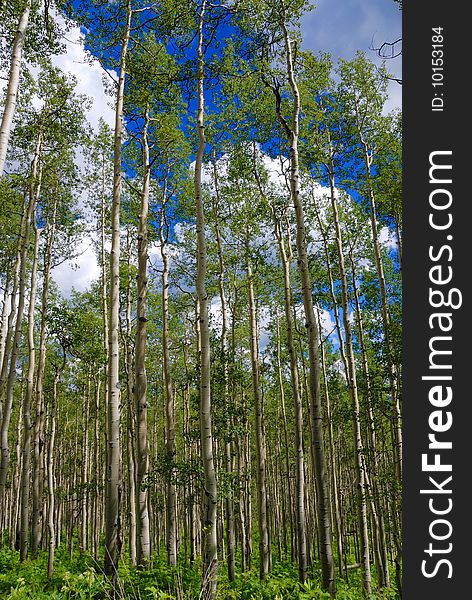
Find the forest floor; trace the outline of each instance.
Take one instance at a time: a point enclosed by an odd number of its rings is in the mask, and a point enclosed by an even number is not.
[[[76,551],[71,555],[68,549],[61,547],[56,551],[54,576],[50,582],[47,578],[47,551],[42,552],[37,558],[20,563],[18,552],[7,548],[0,549],[0,600],[50,599],[55,600],[95,600],[111,598],[110,587],[101,571],[101,567],[90,554]],[[163,556],[156,556],[151,569],[140,571],[124,561],[120,563],[120,573],[118,598],[134,600],[156,599],[163,600],[197,600],[200,595],[200,569],[198,563],[177,568],[168,567]],[[236,576],[236,581],[230,584],[223,566],[220,571],[217,596],[218,600],[307,600],[312,599],[329,600],[329,594],[323,592],[317,580],[311,579],[304,585],[298,584],[296,567],[291,562],[277,562],[267,582],[260,582],[256,569]],[[337,579],[337,600],[362,600],[360,573],[353,572],[348,582]],[[380,592],[373,593],[369,600],[395,600],[400,597],[394,587]]]

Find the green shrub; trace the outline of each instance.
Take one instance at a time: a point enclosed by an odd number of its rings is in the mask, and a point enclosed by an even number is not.
[[[37,558],[20,563],[18,552],[3,547],[0,551],[0,598],[7,600],[105,600],[111,597],[110,586],[102,572],[102,566],[96,562],[92,556],[78,551],[71,557],[66,548],[60,548],[56,551],[54,577],[50,583],[47,578],[47,552],[40,553]],[[164,555],[154,555],[151,568],[143,570],[134,568],[126,556],[119,564],[118,598],[134,600],[198,600],[200,595],[201,571],[201,561],[195,561],[193,565],[168,566]],[[310,579],[303,585],[298,582],[297,567],[288,561],[274,562],[273,570],[266,582],[261,582],[257,569],[237,574],[235,582],[228,581],[225,565],[221,564],[219,570],[217,600],[329,600],[329,594],[322,591],[318,577]],[[337,578],[337,600],[363,600],[361,574],[357,569],[350,574],[349,583]],[[397,600],[399,596],[394,587],[373,594],[369,600]]]

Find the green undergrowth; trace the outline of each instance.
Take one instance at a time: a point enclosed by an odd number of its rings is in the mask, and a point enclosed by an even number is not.
[[[4,547],[0,552],[0,599],[5,600],[49,599],[54,600],[97,600],[111,598],[111,589],[98,563],[88,554],[76,552],[71,556],[65,548],[59,548],[56,553],[54,575],[51,581],[47,580],[47,552],[41,553],[37,558],[20,563],[19,553]],[[133,600],[198,600],[200,593],[200,563],[171,569],[166,563],[165,557],[156,556],[151,569],[138,570],[125,561],[120,564],[118,589],[115,597]],[[329,595],[321,590],[319,581],[315,578],[302,585],[298,582],[296,567],[289,562],[275,563],[269,578],[264,582],[260,581],[256,570],[237,575],[235,583],[229,582],[223,564],[220,568],[217,600],[329,600]],[[337,600],[364,600],[361,590],[360,572],[356,571],[350,578],[349,583],[337,579]],[[394,600],[399,597],[393,588],[372,595],[370,600]]]

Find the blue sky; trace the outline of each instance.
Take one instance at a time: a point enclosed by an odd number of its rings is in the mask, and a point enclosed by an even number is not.
[[[304,16],[302,23],[302,32],[304,40],[304,47],[314,52],[325,51],[331,52],[335,61],[340,57],[348,59],[353,58],[357,50],[364,50],[369,58],[375,59],[375,53],[368,50],[372,40],[380,45],[384,41],[393,41],[401,36],[401,13],[393,0],[318,0],[316,8],[310,13]],[[54,60],[55,64],[65,70],[73,73],[77,76],[79,83],[77,91],[88,94],[93,100],[93,109],[88,116],[91,123],[95,128],[101,116],[113,127],[114,120],[112,99],[104,93],[102,81],[104,72],[97,62],[89,63],[86,59],[81,41],[81,35],[78,27],[72,27],[67,37],[67,52]],[[56,270],[55,277],[64,293],[69,293],[72,286],[83,291],[99,273],[92,245],[85,240],[80,249],[81,254],[75,260],[64,263]],[[390,98],[387,105],[388,109],[401,106],[401,86],[393,82],[389,87]],[[401,73],[401,58],[389,62],[389,67],[398,77]]]
[[[402,36],[402,14],[394,0],[316,0],[314,9],[303,17],[302,24],[303,47],[314,52],[326,51],[331,53],[335,62],[338,58],[351,59],[359,49],[364,51],[368,58],[380,64],[381,60],[369,49],[371,45],[378,47],[385,42],[393,42]],[[387,110],[401,106],[401,87],[397,82],[392,82],[389,87],[389,100],[387,104]],[[396,77],[401,77],[401,58],[386,61],[388,70]]]
[[[375,42],[391,41],[401,37],[401,12],[392,0],[316,0],[315,9],[303,17],[302,28],[305,46],[314,51],[321,49],[331,52],[334,57],[350,58],[358,49],[367,51],[373,38]]]

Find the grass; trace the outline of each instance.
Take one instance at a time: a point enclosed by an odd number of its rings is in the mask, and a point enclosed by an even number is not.
[[[61,547],[56,551],[54,576],[50,582],[47,578],[47,552],[43,552],[36,558],[20,563],[18,552],[7,548],[0,549],[0,598],[7,600],[49,599],[54,600],[98,600],[112,597],[110,585],[102,571],[102,565],[97,563],[91,555],[77,551],[71,556],[66,548]],[[171,568],[166,563],[165,556],[153,556],[152,568],[145,570],[137,570],[126,559],[120,562],[118,590],[115,597],[120,599],[141,600],[198,600],[200,594],[201,566],[197,561],[192,565]],[[235,583],[228,581],[224,565],[220,566],[217,600],[329,600],[329,595],[321,590],[320,584],[316,576],[303,585],[298,582],[296,566],[288,562],[276,562],[268,580],[261,583],[256,570],[237,575]],[[338,578],[337,600],[363,600],[360,571],[351,573],[349,584]],[[398,596],[394,588],[372,594],[371,600],[396,600]]]

